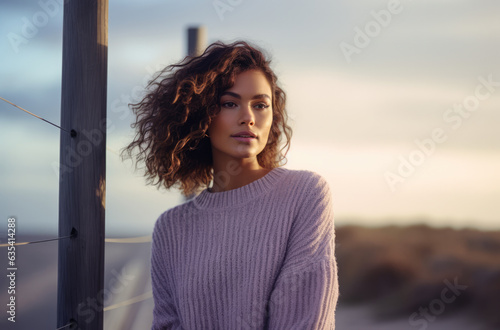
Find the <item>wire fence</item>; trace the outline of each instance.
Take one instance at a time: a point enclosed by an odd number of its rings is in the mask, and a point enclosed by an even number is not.
[[[152,298],[152,292],[151,290],[144,293],[121,302],[103,308],[103,312],[127,306],[144,301],[148,299]],[[152,242],[152,235],[146,236],[119,238],[105,238],[105,243],[120,243],[124,244],[147,243]],[[70,235],[34,241],[22,242],[0,244],[0,247],[18,246],[42,243],[77,237],[74,229],[70,234]],[[66,129],[29,111],[2,97],[0,99],[16,108],[21,110],[65,132],[69,133],[72,137],[76,136],[76,132],[72,129]],[[65,325],[55,330],[70,329],[78,324],[73,320]],[[117,152],[106,147],[107,150],[118,155]]]

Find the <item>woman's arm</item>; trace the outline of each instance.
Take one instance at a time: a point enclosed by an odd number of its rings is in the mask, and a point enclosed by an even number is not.
[[[168,285],[167,273],[167,269],[164,262],[164,256],[167,252],[163,230],[160,226],[161,222],[159,219],[155,225],[152,237],[151,262],[151,271],[152,287],[154,303],[152,330],[177,329],[182,329],[176,311],[171,291]]]
[[[317,174],[313,174],[310,180],[303,189],[304,198],[291,229],[284,262],[276,281],[269,302],[269,329],[335,329],[335,311],[339,293],[335,252],[335,238],[331,192],[328,184],[325,179]]]

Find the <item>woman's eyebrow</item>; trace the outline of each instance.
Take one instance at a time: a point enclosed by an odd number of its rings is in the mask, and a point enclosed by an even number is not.
[[[270,100],[271,100],[271,97],[269,95],[265,94],[260,94],[253,96],[252,99],[256,99],[267,98]]]
[[[241,96],[238,94],[233,92],[227,91],[222,93],[222,96],[227,95],[229,95],[238,99],[241,99]],[[254,99],[269,98],[267,99],[271,100],[271,97],[269,95],[265,94],[258,94],[254,96],[250,99]]]

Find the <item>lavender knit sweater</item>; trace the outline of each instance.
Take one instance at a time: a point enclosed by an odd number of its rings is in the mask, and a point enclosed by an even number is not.
[[[335,240],[331,191],[325,179],[315,172],[304,170],[293,170],[280,167],[274,169],[263,177],[237,189],[221,192],[210,192],[206,189],[193,199],[166,211],[157,220],[154,228],[151,258],[152,264],[151,270],[154,305],[152,329],[334,329],[335,313],[338,296],[337,266],[335,256]]]

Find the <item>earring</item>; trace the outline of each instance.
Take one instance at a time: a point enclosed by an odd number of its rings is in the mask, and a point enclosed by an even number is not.
[[[205,137],[209,137],[209,135],[205,133],[205,135],[204,133]]]

